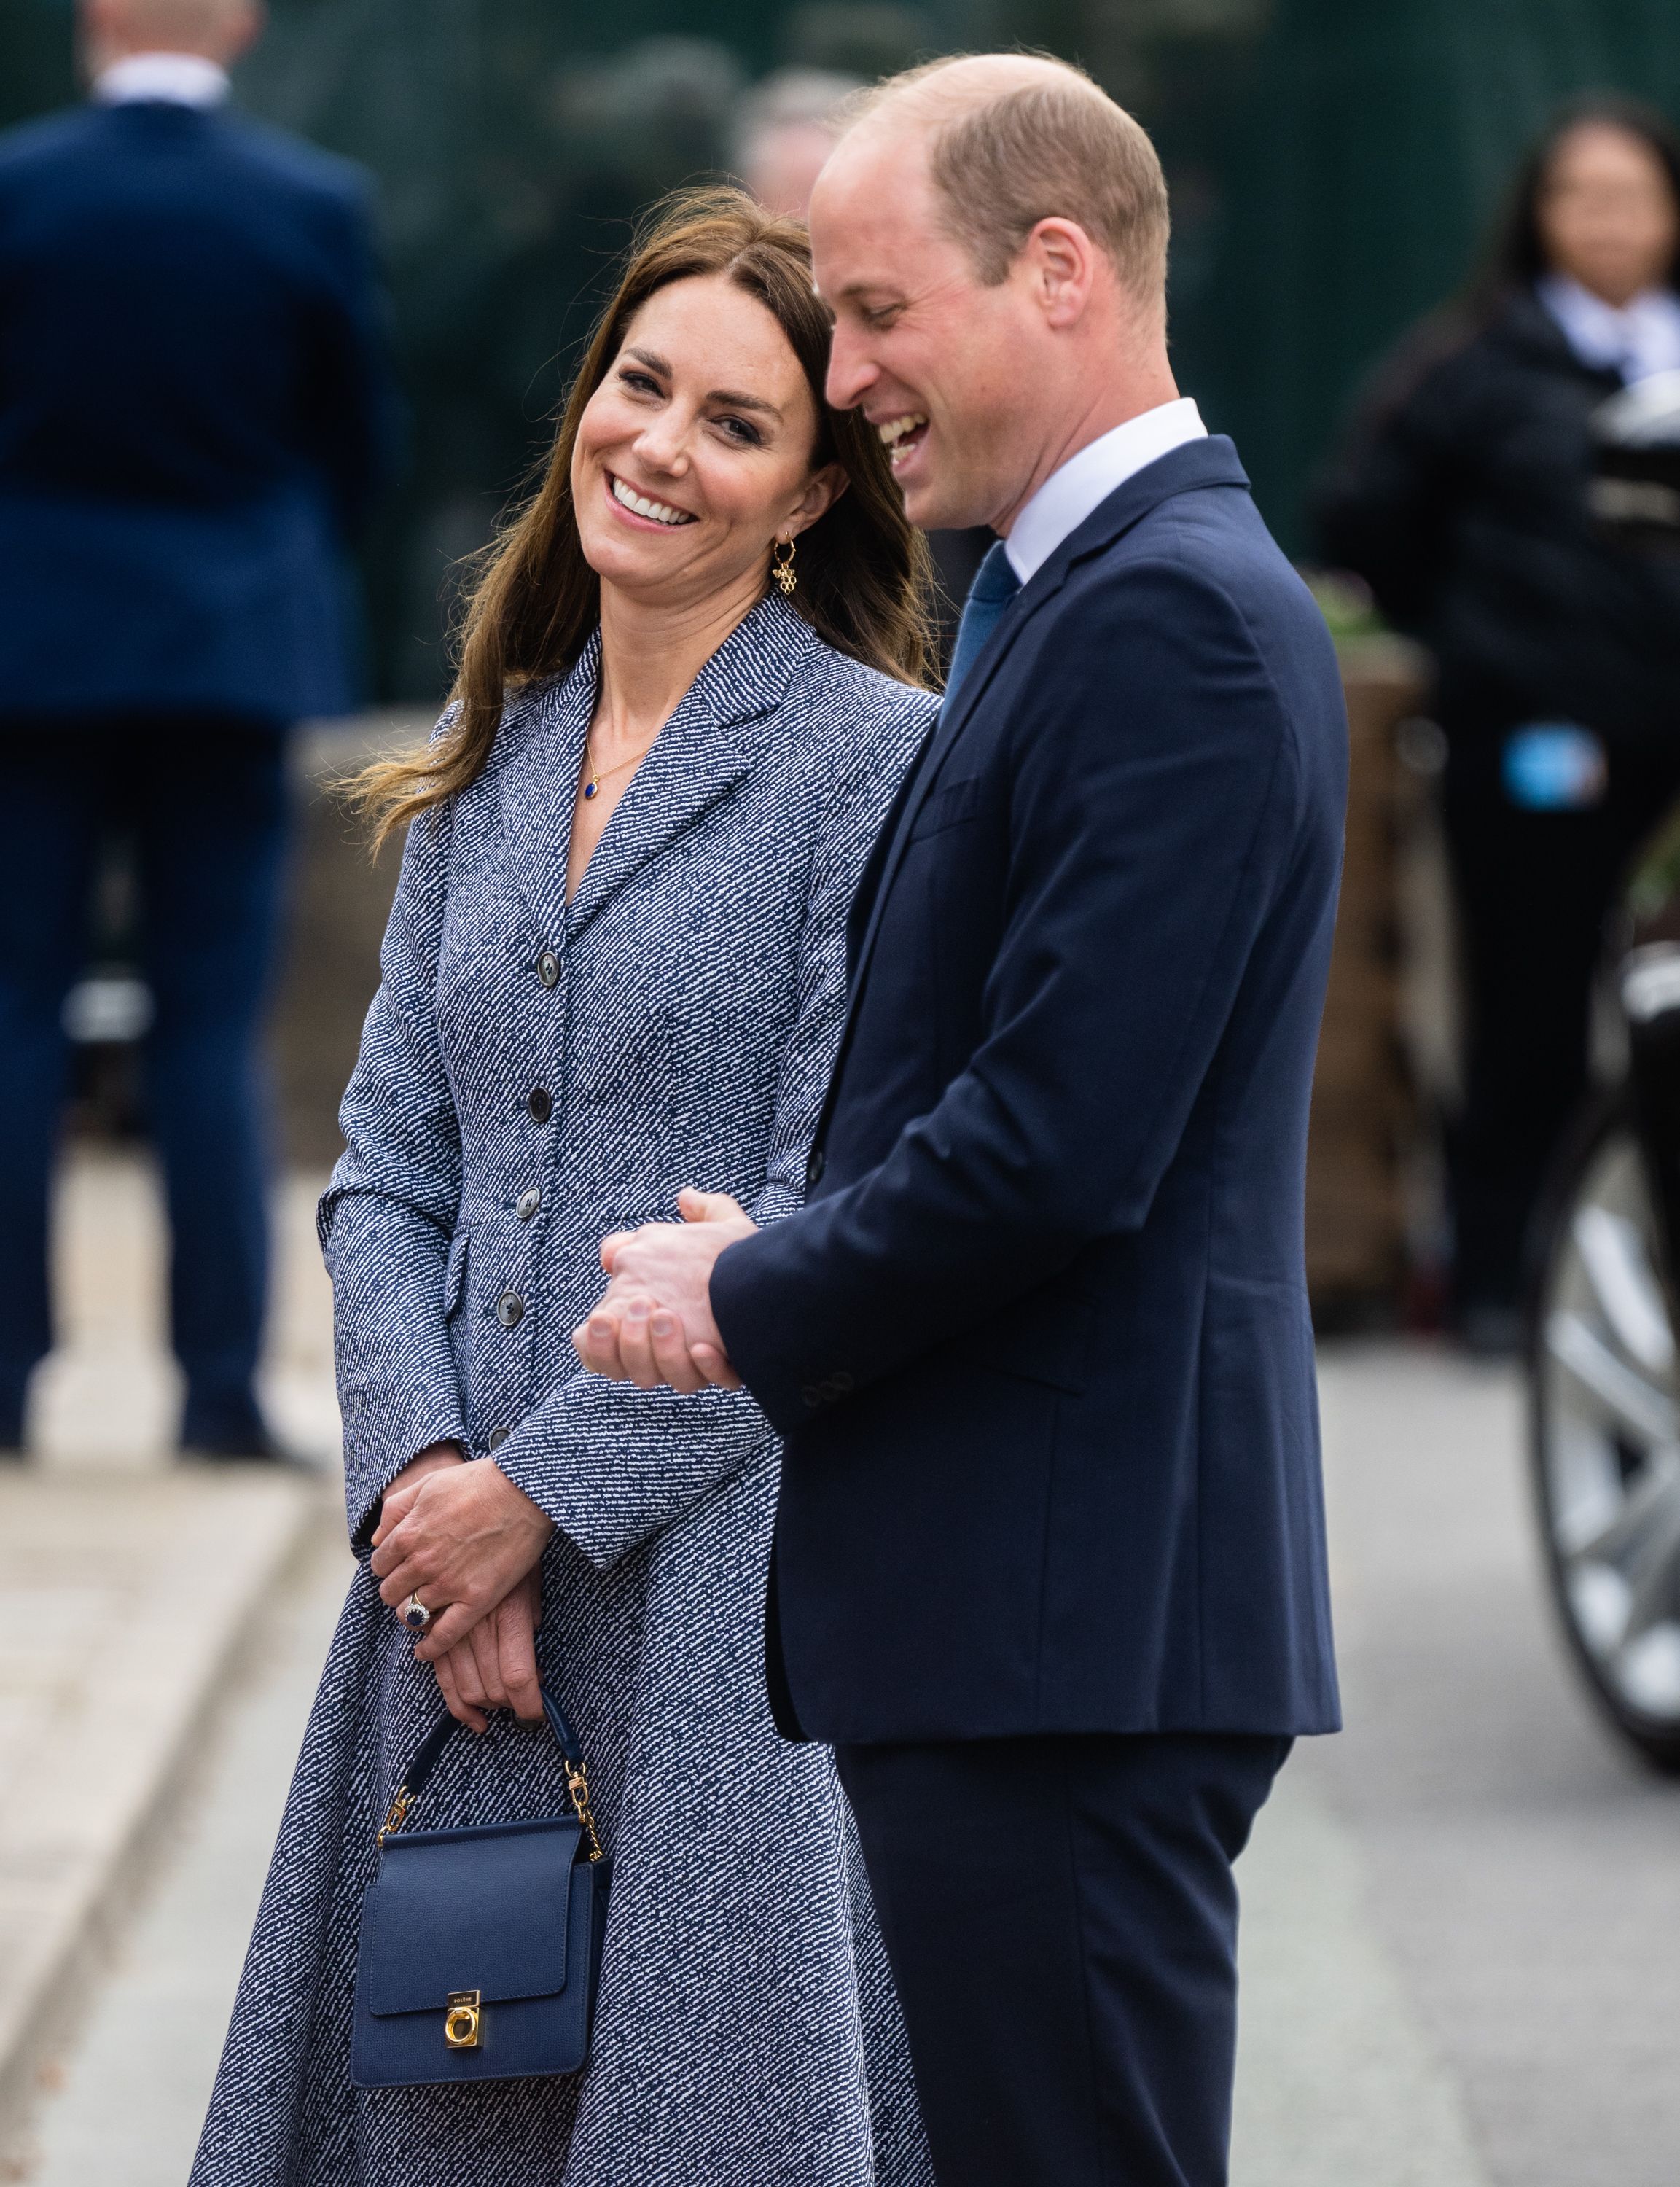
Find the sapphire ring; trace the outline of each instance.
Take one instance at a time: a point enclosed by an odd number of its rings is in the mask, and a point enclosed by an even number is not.
[[[403,1623],[412,1633],[423,1633],[432,1622],[432,1614],[421,1602],[417,1593],[411,1593],[400,1614]]]

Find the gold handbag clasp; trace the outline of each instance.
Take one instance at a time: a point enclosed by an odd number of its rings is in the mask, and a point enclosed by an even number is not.
[[[460,2049],[475,2048],[480,2046],[481,2020],[480,1991],[475,1989],[449,1994],[447,2002],[444,2031],[446,2044],[449,2048]]]

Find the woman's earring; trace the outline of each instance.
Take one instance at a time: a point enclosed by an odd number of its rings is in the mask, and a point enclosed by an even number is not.
[[[798,581],[795,564],[795,547],[792,538],[778,542],[773,554],[772,574],[784,599],[794,593]]]

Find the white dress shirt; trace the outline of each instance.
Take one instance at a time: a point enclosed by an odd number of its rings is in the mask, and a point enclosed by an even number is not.
[[[1008,560],[1025,585],[1059,546],[1127,480],[1176,447],[1207,435],[1194,399],[1183,397],[1145,411],[1087,444],[1056,470],[1032,494],[1017,515],[1004,545]]]
[[[1680,369],[1680,298],[1666,288],[1652,288],[1638,294],[1622,308],[1613,306],[1570,278],[1553,273],[1536,284],[1539,300],[1561,329],[1579,361],[1591,367],[1617,370],[1630,385],[1661,372]]]
[[[203,56],[181,53],[149,52],[130,55],[112,64],[94,80],[90,95],[97,102],[108,104],[160,101],[207,110],[225,102],[231,88],[227,70]]]

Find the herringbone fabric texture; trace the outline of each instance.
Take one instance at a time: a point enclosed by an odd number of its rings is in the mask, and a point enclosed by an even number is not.
[[[643,1391],[581,1372],[568,1334],[599,1293],[598,1239],[610,1229],[673,1215],[683,1183],[730,1190],[767,1220],[795,1208],[841,1022],[845,915],[865,855],[935,705],[831,652],[779,601],[766,600],[711,660],[630,783],[570,906],[564,895],[570,810],[597,678],[595,647],[562,683],[532,688],[511,702],[487,770],[450,808],[412,827],[374,1002],[341,1116],[348,1144],[321,1207],[334,1292],[351,1530],[361,1547],[381,1491],[419,1448],[447,1436],[496,1459],[558,1523],[545,1562],[541,1662],[582,1734],[616,1874],[593,2055],[582,2076],[521,2083],[357,2094],[347,2079],[358,1905],[395,1777],[439,1703],[364,1566],[352,1585],[300,1758],[192,2180],[208,2187],[916,2187],[930,2179],[899,2020],[847,1817],[826,1751],[778,1742],[763,1696],[761,1626],[778,1446],[745,1393]],[[548,1738],[501,1718],[482,1740],[454,1742],[414,1819],[425,1827],[560,1811],[565,1792]]]

